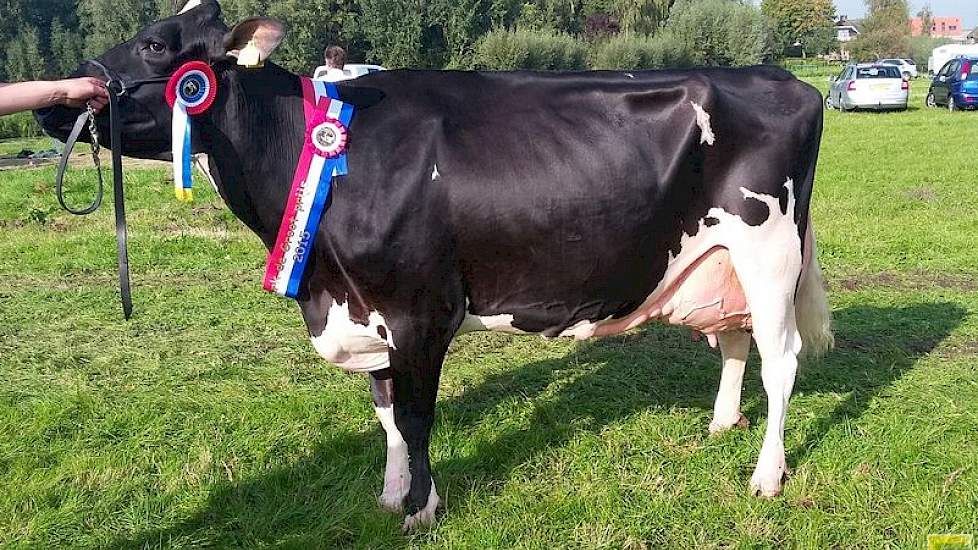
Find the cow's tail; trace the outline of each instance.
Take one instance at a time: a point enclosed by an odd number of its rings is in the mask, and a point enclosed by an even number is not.
[[[831,326],[831,316],[824,281],[817,258],[815,240],[809,223],[808,241],[810,245],[810,258],[803,270],[796,297],[795,304],[796,324],[802,340],[801,356],[814,359],[824,354],[834,346],[834,338]]]

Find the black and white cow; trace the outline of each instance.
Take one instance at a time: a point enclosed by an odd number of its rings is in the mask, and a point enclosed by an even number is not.
[[[746,424],[740,412],[741,384],[752,334],[759,351],[769,417],[762,449],[749,486],[756,495],[778,495],[785,470],[783,427],[800,351],[819,352],[832,345],[828,310],[809,220],[809,207],[822,126],[820,93],[780,69],[757,67],[732,70],[570,73],[390,71],[339,84],[340,96],[358,108],[350,128],[349,175],[338,177],[301,290],[299,305],[316,350],[327,360],[350,371],[369,372],[377,414],[387,434],[388,454],[381,504],[394,511],[406,506],[405,528],[431,521],[439,500],[431,475],[428,452],[440,372],[449,344],[457,334],[479,329],[582,338],[620,333],[653,319],[687,326],[719,342],[724,364],[710,432]],[[250,43],[266,59],[282,38],[283,27],[272,19],[252,18],[228,30],[217,3],[210,0],[151,26],[97,59],[120,80],[164,77],[189,60],[205,60],[218,74],[219,92],[213,108],[195,119],[194,151],[209,154],[211,172],[228,207],[271,248],[274,243],[304,136],[300,78],[271,63],[255,70],[239,66],[234,54]],[[147,84],[120,98],[124,153],[138,158],[168,158],[171,116],[162,85]],[[77,112],[61,107],[38,113],[47,132],[63,138]],[[78,73],[103,75],[86,63]]]

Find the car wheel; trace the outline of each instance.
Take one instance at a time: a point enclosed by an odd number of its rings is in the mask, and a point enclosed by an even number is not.
[[[903,71],[902,76],[905,81],[910,81],[912,77],[911,73],[909,72],[904,72]]]
[[[926,97],[926,98],[925,102],[927,107],[931,108],[935,108],[937,107],[935,95],[931,92],[930,91]]]
[[[948,102],[947,104],[949,112],[955,112],[957,109],[954,100],[952,96],[948,96],[947,100]]]
[[[831,110],[834,108],[831,99],[831,95],[827,95],[825,98],[824,102],[824,106],[826,110]]]

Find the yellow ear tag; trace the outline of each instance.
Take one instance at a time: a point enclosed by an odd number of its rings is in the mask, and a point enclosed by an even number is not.
[[[261,58],[261,53],[258,47],[255,45],[254,40],[250,40],[246,46],[239,51],[237,58],[237,65],[244,66],[250,68],[259,68],[264,66],[264,62]]]

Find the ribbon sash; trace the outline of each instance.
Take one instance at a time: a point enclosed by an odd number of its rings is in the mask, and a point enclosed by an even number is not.
[[[305,137],[276,241],[267,258],[263,289],[292,299],[297,296],[304,271],[311,253],[313,243],[330,195],[333,177],[348,173],[345,148],[346,132],[354,112],[353,107],[339,100],[335,86],[330,83],[301,78],[305,119]],[[326,135],[342,142],[329,142],[333,149],[324,151],[324,142],[318,132],[325,125],[327,129]]]
[[[182,100],[177,99],[173,107],[172,128],[172,148],[173,160],[172,164],[175,195],[178,200],[188,202],[192,200],[191,137],[191,125],[186,106]]]

